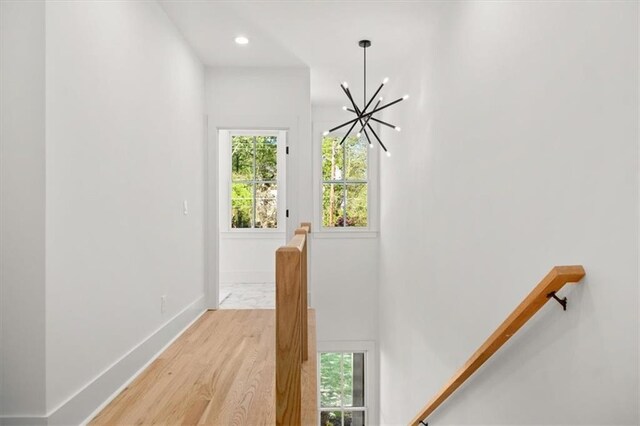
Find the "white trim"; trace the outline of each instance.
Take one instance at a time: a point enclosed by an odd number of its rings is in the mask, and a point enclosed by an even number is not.
[[[96,415],[130,383],[205,312],[203,295],[182,310],[142,341],[108,367],[84,387],[48,413],[45,424],[55,425],[86,424]]]
[[[317,398],[318,404],[318,414],[320,414],[320,353],[325,352],[343,352],[347,353],[360,352],[365,352],[365,425],[374,425],[378,424],[379,413],[378,406],[378,362],[377,358],[376,345],[374,341],[353,341],[317,341],[317,348],[318,358],[317,372],[318,394]],[[320,423],[320,415],[318,415],[318,426]],[[343,411],[349,411],[347,408]]]
[[[363,230],[360,231],[356,230],[342,231],[344,230],[332,230],[325,227],[323,232],[315,232],[311,234],[314,239],[354,239],[360,238],[364,239],[371,238],[378,238],[379,234],[378,232]]]
[[[266,230],[261,231],[245,230],[237,230],[239,231],[220,232],[220,239],[271,239],[276,240],[285,241],[286,237],[286,233],[284,231]]]
[[[378,237],[379,223],[379,153],[380,149],[376,146],[372,149],[368,150],[367,190],[368,202],[368,210],[367,227],[357,227],[327,228],[322,226],[322,186],[323,182],[322,171],[322,147],[323,131],[337,123],[321,120],[323,121],[314,121],[312,126],[313,190],[313,214],[315,226],[314,231],[315,236],[321,238],[326,234],[340,234],[342,237],[326,237],[329,238],[374,238]]]

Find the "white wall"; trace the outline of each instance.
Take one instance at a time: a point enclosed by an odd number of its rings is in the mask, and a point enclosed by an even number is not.
[[[304,188],[312,175],[305,167],[297,168],[297,164],[308,164],[311,151],[309,139],[311,122],[309,72],[307,68],[231,68],[211,68],[207,70],[206,87],[207,109],[209,116],[209,151],[208,188],[209,204],[208,225],[211,230],[210,241],[211,250],[209,260],[212,265],[218,262],[216,251],[219,226],[218,221],[218,129],[288,129],[287,144],[290,148],[290,154],[287,159],[287,197],[289,201],[284,208],[290,209],[290,217],[287,223],[287,229],[290,236],[300,221],[306,221],[311,215],[310,205],[311,195]],[[275,277],[275,249],[286,242],[284,234],[276,234],[271,239],[263,235],[258,238],[221,238],[219,242],[220,277],[225,281],[254,277],[254,281],[266,276]],[[216,271],[213,267],[210,283],[211,288],[215,287]],[[257,260],[249,265],[242,261],[248,256]],[[210,306],[216,303],[211,299]]]
[[[0,343],[0,415],[15,416],[42,416],[45,412],[45,291],[45,256],[44,249],[45,227],[45,74],[44,63],[45,41],[45,2],[23,2],[1,1],[0,6],[0,121]]]
[[[46,239],[47,409],[52,412],[95,380],[164,325],[204,296],[204,232],[203,228],[204,154],[204,68],[156,2],[49,2],[46,8],[46,104],[47,220]],[[160,295],[167,295],[166,312],[161,313]],[[183,199],[189,202],[189,215],[183,215]]]
[[[372,220],[372,232],[365,234],[345,233],[341,238],[334,233],[321,235],[320,223],[315,223],[315,231],[312,235],[311,278],[314,284],[311,296],[312,303],[317,309],[318,341],[353,340],[375,341],[377,337],[377,328],[378,256],[377,211],[371,211],[369,215]],[[322,106],[314,106],[313,111],[314,148],[319,150],[322,133],[330,123],[340,124],[345,121],[345,114],[340,105],[332,107]],[[316,168],[317,176],[313,176],[316,181],[320,181],[321,157],[318,153]],[[320,195],[313,205],[320,213],[316,217],[321,217]],[[375,197],[375,186],[372,186],[371,197]],[[377,162],[379,158],[375,155],[371,162]],[[374,202],[374,210],[379,207]]]
[[[638,41],[638,7],[636,2],[461,2],[441,8],[442,15],[424,18],[435,27],[418,61],[397,84],[413,96],[390,116],[404,130],[400,135],[385,134],[398,149],[382,164],[380,274],[381,423],[406,424],[554,265],[583,264],[588,274],[581,284],[561,291],[570,299],[567,313],[551,302],[429,420],[439,424],[638,425]]]

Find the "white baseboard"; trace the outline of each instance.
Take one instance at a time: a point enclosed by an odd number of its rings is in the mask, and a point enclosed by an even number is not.
[[[41,425],[74,425],[85,424],[96,415],[154,360],[197,319],[205,312],[204,296],[192,303],[162,326],[97,377],[81,390],[51,412],[46,418],[42,418],[43,423],[29,423],[15,422],[13,418],[5,418],[4,421],[11,421],[6,426]],[[6,425],[3,421],[2,426]]]

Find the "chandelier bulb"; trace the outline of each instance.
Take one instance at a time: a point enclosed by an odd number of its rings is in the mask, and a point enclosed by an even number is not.
[[[379,100],[381,103],[383,101],[383,97],[380,97]]]
[[[372,149],[374,148],[372,147],[374,147],[372,143],[369,143],[369,148]]]
[[[390,151],[386,151],[387,158],[388,157],[392,156],[391,155]]]
[[[401,130],[401,128],[397,126],[395,128],[396,131],[400,132]]]
[[[329,133],[329,131],[324,131],[323,134],[323,136],[327,136]]]
[[[409,95],[407,94],[403,96],[403,100],[405,100],[409,98]]]
[[[382,83],[383,85],[387,83],[389,80],[389,78],[387,77],[385,77]]]
[[[357,138],[360,138],[361,134],[359,131],[356,135]]]
[[[345,80],[342,84],[342,86],[346,89],[348,88],[348,84]]]
[[[348,110],[347,106],[343,106],[342,108],[345,112],[346,111]]]

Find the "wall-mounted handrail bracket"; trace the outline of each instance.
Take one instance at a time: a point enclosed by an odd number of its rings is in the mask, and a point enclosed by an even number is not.
[[[564,311],[568,310],[567,309],[567,298],[565,297],[561,299],[557,296],[555,291],[548,294],[547,293],[547,298],[552,298],[556,300],[563,308]]]
[[[555,266],[551,270],[493,333],[443,387],[418,413],[410,422],[410,426],[426,425],[427,418],[439,407],[470,377],[492,356],[530,319],[553,297],[566,310],[567,304],[567,298],[561,299],[557,297],[556,293],[569,283],[578,283],[585,275],[585,269],[580,265],[570,265],[568,266]]]
[[[425,426],[428,426],[428,422],[420,421],[421,424]]]

